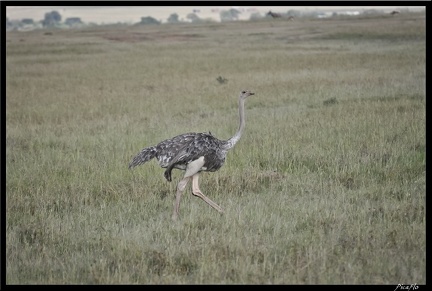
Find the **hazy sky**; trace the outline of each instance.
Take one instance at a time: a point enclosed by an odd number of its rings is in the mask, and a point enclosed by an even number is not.
[[[289,9],[310,11],[317,10],[335,11],[346,10],[356,10],[360,11],[368,9],[379,9],[387,11],[389,10],[409,8],[411,10],[423,9],[424,6],[361,6],[357,7],[353,6],[335,6],[331,7],[327,6],[167,6],[72,6],[6,6],[6,16],[11,20],[26,18],[31,18],[36,21],[44,19],[45,13],[55,10],[61,14],[63,20],[69,17],[79,17],[85,22],[107,23],[126,22],[136,23],[140,21],[141,17],[150,16],[160,20],[165,21],[173,13],[177,13],[180,19],[186,19],[186,15],[197,10],[196,14],[201,18],[212,18],[216,20],[220,20],[219,11],[235,8],[241,10],[240,19],[249,19],[250,14],[256,12],[265,13],[269,11],[286,13]]]

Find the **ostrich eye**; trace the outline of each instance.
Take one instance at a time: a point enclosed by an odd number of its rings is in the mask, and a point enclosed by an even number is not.
[[[246,92],[247,91],[242,91],[242,94],[245,94]]]

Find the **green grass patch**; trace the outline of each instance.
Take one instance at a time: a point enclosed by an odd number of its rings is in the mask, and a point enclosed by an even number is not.
[[[425,68],[425,14],[411,14],[394,17],[340,18],[322,20],[264,21],[179,25],[97,28],[69,31],[7,32],[6,48],[6,284],[379,284],[426,283],[425,188],[426,143]],[[184,173],[175,169],[172,184],[166,181],[155,160],[130,171],[127,164],[141,149],[181,133],[209,131],[220,139],[229,139],[238,127],[237,95],[245,88],[255,92],[246,102],[246,130],[239,143],[229,152],[224,167],[215,173],[202,173],[200,180],[201,191],[225,209],[223,216],[186,190],[182,198],[179,221],[171,221],[177,181]]]

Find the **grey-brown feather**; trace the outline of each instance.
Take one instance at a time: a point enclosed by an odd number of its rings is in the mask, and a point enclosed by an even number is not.
[[[173,168],[184,170],[189,163],[201,157],[204,157],[204,161],[203,170],[212,172],[218,170],[224,164],[227,152],[222,146],[228,142],[222,141],[207,133],[185,133],[163,141],[156,145],[142,149],[138,155],[134,157],[132,161],[129,165],[130,168],[140,165],[154,158],[158,160],[159,165],[163,168],[167,168],[164,175],[168,181],[171,181],[171,172]]]

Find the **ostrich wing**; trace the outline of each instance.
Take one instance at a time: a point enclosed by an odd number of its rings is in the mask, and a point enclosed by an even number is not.
[[[191,162],[203,156],[214,155],[218,150],[220,145],[218,140],[212,136],[204,133],[196,134],[194,138],[187,142],[179,149],[177,153],[170,161],[164,174],[167,180],[171,182],[171,171],[175,166],[180,164],[185,166]]]

